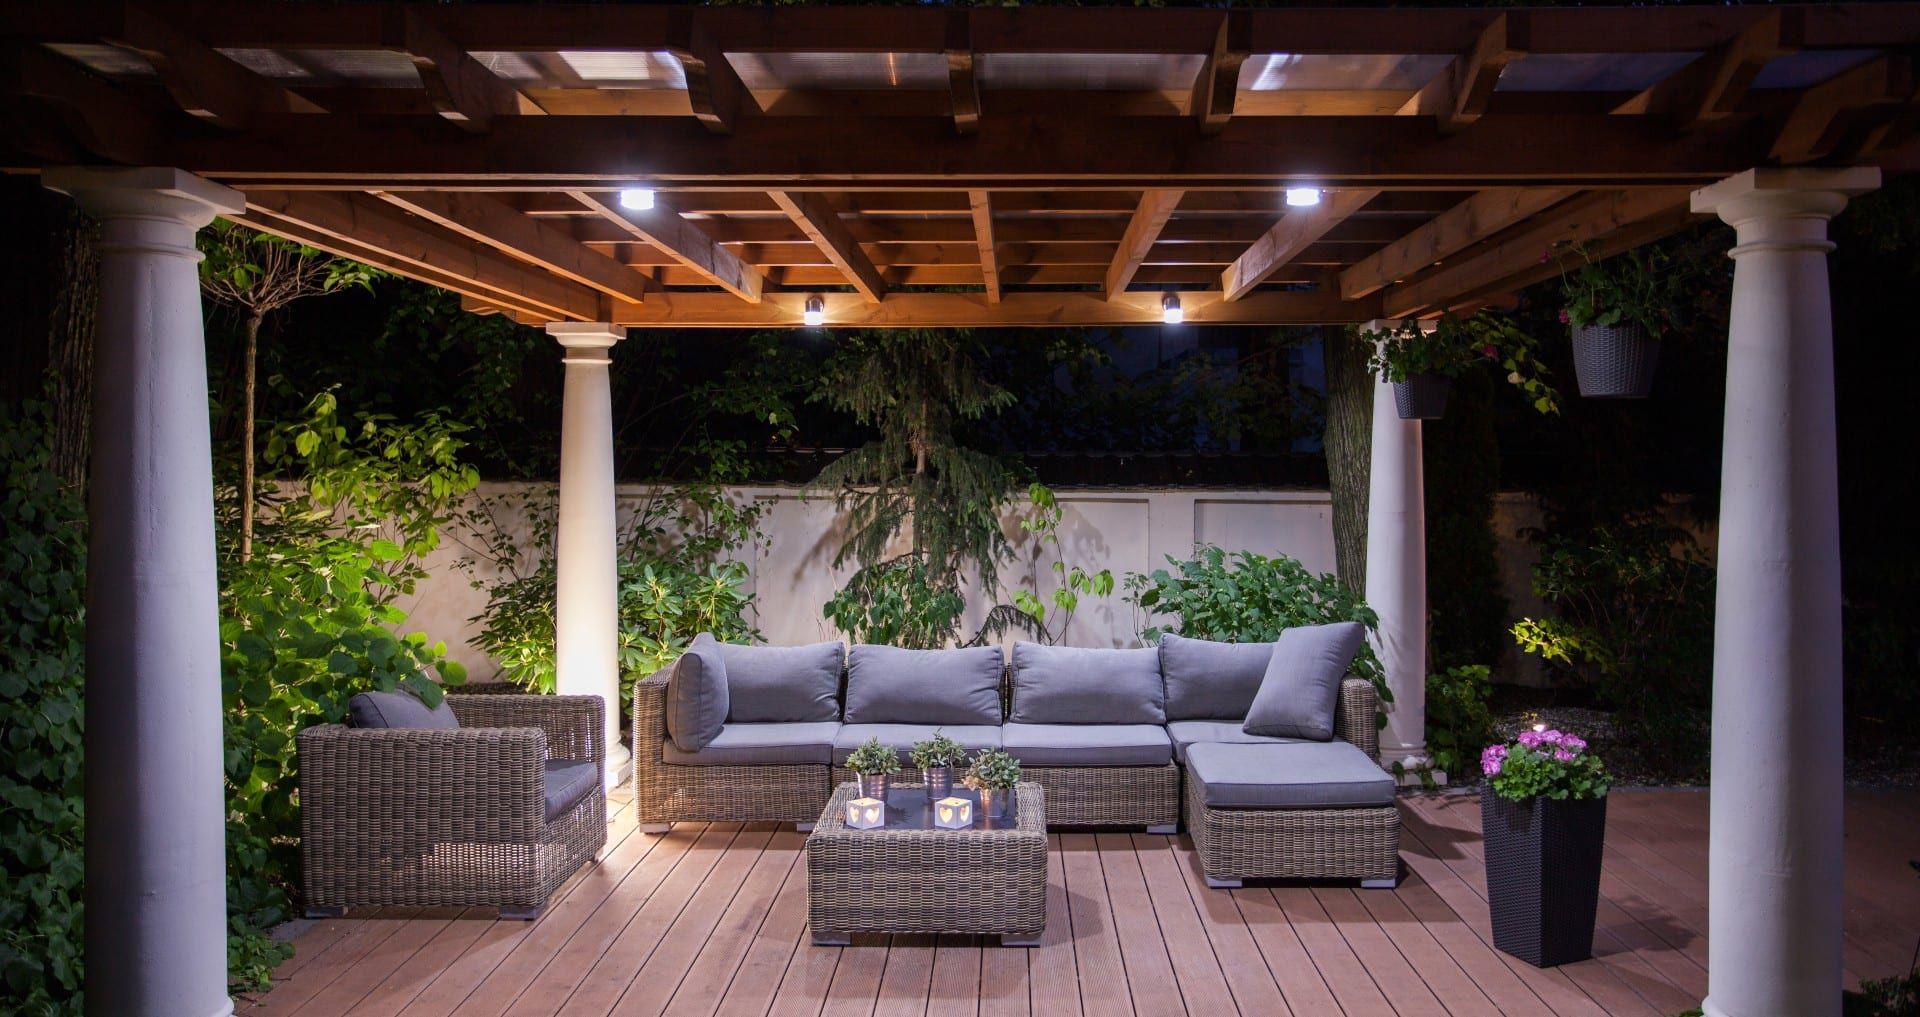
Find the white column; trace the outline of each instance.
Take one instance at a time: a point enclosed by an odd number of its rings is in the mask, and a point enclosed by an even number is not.
[[[1693,211],[1715,214],[1736,228],[1721,492],[1712,710],[1709,881],[1709,994],[1703,1010],[1714,1017],[1819,1017],[1839,1014],[1842,984],[1842,734],[1841,615],[1832,326],[1826,262],[1828,221],[1854,195],[1878,186],[1877,168],[1838,170],[1751,170],[1693,194]]]
[[[1365,598],[1380,618],[1374,648],[1384,664],[1394,703],[1386,707],[1388,722],[1381,734],[1380,748],[1382,764],[1403,763],[1409,771],[1428,763],[1424,732],[1426,657],[1426,562],[1421,421],[1401,419],[1396,410],[1391,383],[1381,378],[1375,384],[1371,451]],[[1378,332],[1399,326],[1397,322],[1376,321],[1364,327]]]
[[[47,170],[44,185],[71,195],[102,224],[89,501],[85,812],[86,1012],[117,1017],[221,1017],[233,1013],[226,980],[225,816],[218,596],[206,369],[195,234],[218,213],[239,211],[244,201],[238,192],[172,168]]]
[[[557,536],[556,643],[557,692],[598,695],[605,700],[606,785],[611,788],[625,779],[631,754],[619,741],[619,724],[623,711],[619,693],[617,583],[617,535],[614,457],[609,373],[610,350],[627,332],[611,323],[550,323],[546,330],[565,348],[565,366]]]

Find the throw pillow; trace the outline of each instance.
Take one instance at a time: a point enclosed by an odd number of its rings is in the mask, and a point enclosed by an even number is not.
[[[1165,724],[1165,694],[1157,649],[1101,649],[1062,647],[1017,641],[1012,652],[1012,708],[1009,722],[1028,724]]]
[[[1357,622],[1341,622],[1324,625],[1295,627],[1284,630],[1276,642],[1265,676],[1242,728],[1247,734],[1329,741],[1334,733],[1339,687],[1363,641],[1366,629]]]
[[[668,679],[666,714],[668,734],[676,746],[686,752],[697,752],[718,735],[727,718],[729,710],[729,690],[725,663],[718,644],[710,633],[700,633],[675,663]]]
[[[996,646],[946,650],[913,650],[859,643],[849,653],[845,717],[846,724],[997,725],[1002,723],[1000,689],[1003,665],[1002,650]]]
[[[439,706],[430,709],[414,694],[404,688],[389,692],[364,692],[351,697],[348,704],[350,726],[355,728],[376,729],[458,729],[460,725],[450,705],[444,697]]]
[[[719,644],[727,679],[730,723],[804,723],[835,722],[840,719],[840,683],[846,655],[845,644],[837,641],[800,646],[762,646]]]
[[[1166,712],[1168,721],[1205,720],[1244,720],[1263,681],[1274,648],[1273,642],[1232,643],[1185,637],[1172,633],[1162,635],[1157,649],[1166,689]]]

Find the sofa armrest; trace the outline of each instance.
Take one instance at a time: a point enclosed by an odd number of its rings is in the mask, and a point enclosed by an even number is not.
[[[659,764],[662,759],[662,748],[668,738],[666,723],[666,703],[668,679],[673,668],[670,664],[634,685],[632,709],[633,758],[635,766]]]
[[[1378,694],[1370,682],[1362,678],[1350,676],[1342,681],[1335,721],[1335,736],[1359,747],[1377,762],[1379,758],[1378,731],[1376,717],[1378,709]]]
[[[464,695],[456,693],[448,696],[448,701],[464,729],[538,728],[545,736],[546,749],[553,758],[587,761],[600,765],[605,762],[604,727],[605,702],[601,697],[592,695],[487,694]]]
[[[548,748],[545,734],[537,728],[357,729],[323,724],[298,733],[302,838],[310,851],[340,840],[375,836],[401,843],[536,843],[544,824],[544,761]]]

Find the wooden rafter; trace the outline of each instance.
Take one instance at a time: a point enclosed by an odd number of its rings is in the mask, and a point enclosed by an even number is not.
[[[1529,45],[1529,14],[1517,11],[1508,11],[1497,16],[1482,30],[1471,48],[1458,56],[1438,75],[1404,105],[1402,114],[1434,115],[1443,133],[1451,133],[1477,121],[1485,112],[1502,72],[1508,64],[1525,56]]]
[[[125,4],[118,6],[119,22],[105,39],[114,46],[137,54],[151,63],[167,92],[180,108],[198,118],[231,129],[244,129],[256,113],[324,113],[322,107],[245,67],[139,7]]]
[[[870,301],[879,302],[886,296],[887,285],[872,261],[848,231],[838,212],[819,195],[811,192],[776,192],[771,193],[772,198],[856,290]]]
[[[985,327],[1149,324],[1162,321],[1161,294],[1138,292],[1110,302],[1094,292],[1008,292],[996,303],[979,293],[914,293],[896,293],[877,305],[854,293],[823,293],[827,324],[836,327]],[[631,326],[669,326],[742,328],[798,326],[808,293],[771,293],[759,304],[747,304],[719,294],[673,292],[639,305],[617,305],[615,322]],[[1378,301],[1345,302],[1324,291],[1272,291],[1228,303],[1217,293],[1197,292],[1182,294],[1186,321],[1199,324],[1289,324],[1347,322],[1378,317]]]
[[[49,105],[77,147],[111,161],[133,164],[141,163],[159,141],[160,128],[148,109],[114,85],[39,46],[30,44],[0,45],[0,87],[11,94]]]
[[[1665,117],[1681,128],[1692,128],[1705,121],[1722,118],[1736,112],[1750,84],[1770,60],[1798,50],[1804,33],[1803,20],[1797,11],[1773,10],[1731,39],[1699,57],[1616,108],[1619,114],[1648,114]]]
[[[703,21],[692,16],[693,12],[685,8],[676,8],[669,11],[670,43],[666,48],[681,63],[686,85],[686,92],[694,117],[711,132],[726,133],[732,130],[737,117],[754,105],[754,100]]]
[[[1559,188],[1492,188],[1480,192],[1343,271],[1340,277],[1341,294],[1348,299],[1357,299],[1406,278],[1571,196],[1575,191]]]
[[[1221,16],[1212,47],[1203,62],[1190,94],[1190,108],[1203,133],[1216,133],[1225,127],[1235,113],[1240,72],[1248,54],[1245,46],[1246,20],[1232,12]]]
[[[1238,300],[1290,262],[1304,249],[1374,198],[1378,192],[1370,190],[1337,190],[1325,192],[1319,204],[1290,211],[1221,274],[1221,289],[1227,301]]]
[[[1107,299],[1111,300],[1124,293],[1149,254],[1183,195],[1179,190],[1158,189],[1144,192],[1123,234],[1106,274],[1103,289]]]
[[[632,268],[573,239],[564,228],[522,214],[497,198],[475,193],[414,191],[379,193],[377,197],[448,230],[520,258],[556,274],[617,298],[638,303],[649,289],[658,290],[658,285]]]
[[[1478,292],[1524,272],[1552,266],[1551,255],[1558,245],[1588,243],[1631,225],[1685,206],[1691,189],[1666,187],[1600,192],[1578,198],[1560,209],[1503,237],[1496,237],[1490,245],[1467,257],[1384,291],[1381,295],[1384,317],[1397,318],[1446,306],[1463,295]]]
[[[408,8],[397,15],[402,19],[400,49],[411,60],[438,115],[473,132],[489,131],[496,117],[540,114],[545,111],[508,82],[492,72],[432,24],[418,9]]]
[[[1846,146],[1851,134],[1855,150],[1869,148],[1873,134],[1892,125],[1899,116],[1912,110],[1920,95],[1920,81],[1913,58],[1904,54],[1888,54],[1865,62],[1803,92],[1795,102],[1773,144],[1771,156],[1787,164],[1799,164],[1823,158]]]
[[[971,43],[968,15],[965,10],[956,10],[949,13],[947,21],[947,38],[945,54],[948,71],[948,90],[951,113],[955,130],[961,134],[972,134],[977,130],[981,112],[980,95],[975,73],[975,58]]]
[[[575,199],[632,237],[654,245],[713,284],[750,303],[760,302],[763,280],[760,273],[720,246],[663,202],[646,211],[624,209],[600,192],[569,191]]]
[[[992,194],[986,191],[973,191],[968,194],[970,215],[974,232],[978,261],[988,303],[998,303],[1002,298],[1002,289],[994,212],[994,202]]]

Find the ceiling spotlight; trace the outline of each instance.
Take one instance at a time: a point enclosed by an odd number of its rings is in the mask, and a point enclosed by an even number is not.
[[[1181,324],[1184,319],[1184,311],[1178,294],[1170,292],[1164,295],[1162,300],[1163,320],[1165,324],[1174,325]]]
[[[1285,203],[1291,207],[1306,207],[1318,205],[1321,200],[1321,189],[1314,187],[1288,187],[1285,192]]]
[[[803,322],[806,327],[821,327],[825,321],[825,306],[823,296],[813,295],[808,297],[805,303],[803,313]]]
[[[626,209],[636,211],[652,210],[655,206],[655,193],[653,189],[634,187],[619,190],[619,204]]]

